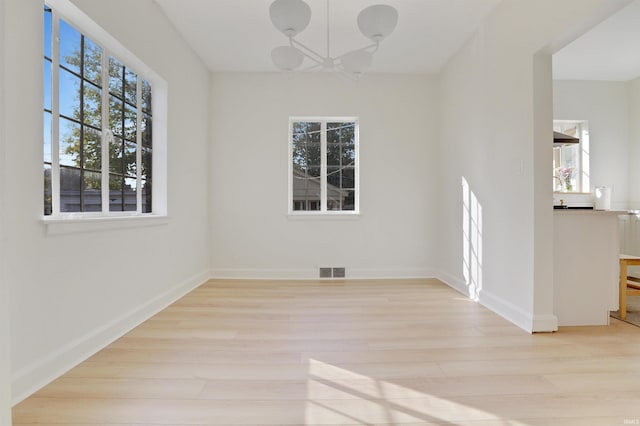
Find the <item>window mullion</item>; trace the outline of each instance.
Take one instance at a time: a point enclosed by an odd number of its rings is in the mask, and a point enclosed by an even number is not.
[[[110,196],[109,191],[109,159],[110,145],[113,139],[109,123],[109,52],[103,48],[101,62],[102,96],[101,100],[102,104],[102,132],[101,155],[102,160],[101,164],[102,208],[102,213],[108,213]]]
[[[296,210],[293,192],[293,183],[294,177],[293,173],[294,169],[293,164],[293,127],[294,123],[290,118],[289,122],[288,137],[288,176],[288,212],[290,213]]]
[[[338,190],[343,194],[343,185],[341,177],[344,172],[343,162],[342,155],[343,142],[344,122],[339,123],[338,138],[338,144],[337,148],[338,154],[338,170],[337,174],[339,179]],[[344,210],[344,198],[342,197],[339,201],[339,210]]]
[[[85,37],[81,34],[80,57],[80,71],[79,78],[80,76],[79,110],[80,132],[78,145],[80,176],[80,211],[85,212],[85,181],[86,177],[85,168],[84,137],[84,124],[85,120],[84,103],[85,102],[84,95],[84,87],[85,83],[84,79],[85,75],[84,70],[84,41]]]
[[[359,144],[360,139],[359,132],[359,121],[356,119],[354,122],[354,152],[355,156],[354,167],[354,192],[355,190],[354,199],[354,208],[356,212],[360,212],[359,205],[359,193],[360,195],[359,180],[360,170],[359,163],[360,159]]]
[[[582,154],[581,145],[579,142],[578,145],[575,149],[577,151],[576,156],[577,163],[576,184],[576,189],[579,193],[583,191],[582,182]],[[582,131],[582,125],[578,124],[576,133],[581,143],[583,138]]]
[[[321,125],[321,181],[320,179],[321,187],[321,212],[327,212],[327,157],[327,138],[326,134],[327,128],[327,122],[322,120]]]
[[[60,175],[59,142],[59,49],[59,15],[52,9],[52,36],[51,95],[51,107],[52,111],[51,132],[51,159],[52,163],[51,168],[52,200],[52,214],[56,215],[60,214],[60,207],[61,201],[60,192]]]
[[[142,119],[142,78],[138,73],[137,77],[136,94],[137,115],[136,113],[136,141],[137,143],[136,154],[136,209],[137,213],[142,213],[142,184],[141,172],[142,158],[142,133],[141,129]]]
[[[589,166],[590,146],[590,142],[588,125],[585,121],[581,125],[581,135],[580,133],[581,140],[579,146],[580,169],[581,183],[583,192],[590,192],[590,170]]]
[[[590,188],[584,188],[583,183],[583,154],[582,156],[583,150],[583,143],[584,139],[583,128],[582,124],[579,124],[577,134],[580,140],[580,141],[576,149],[577,151],[578,172],[577,174],[576,185],[578,191],[584,192],[588,192]]]
[[[119,186],[120,195],[119,193],[120,201],[120,211],[125,211],[125,204],[126,172],[126,155],[125,151],[126,143],[125,118],[126,104],[125,97],[126,83],[125,79],[126,67],[120,65],[119,70],[120,73],[119,78],[121,81],[122,92],[121,94],[122,98],[117,100],[121,103],[121,107],[120,116],[118,117],[119,127],[121,131],[121,141],[119,144],[120,152],[122,157],[121,168],[118,170],[120,187]]]

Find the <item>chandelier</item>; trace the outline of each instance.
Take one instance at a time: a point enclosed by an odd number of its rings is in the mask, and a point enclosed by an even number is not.
[[[329,5],[329,0],[326,1],[327,12],[326,33],[327,40],[326,47],[326,55],[321,54],[294,38],[307,27],[311,18],[311,8],[302,0],[275,0],[271,5],[269,10],[272,24],[289,39],[289,45],[281,46],[274,48],[271,53],[271,57],[276,67],[281,70],[290,71],[298,69],[307,57],[314,64],[307,70],[320,69],[330,71],[337,71],[356,78],[363,74],[371,65],[374,53],[378,50],[380,42],[392,33],[397,23],[398,14],[395,8],[387,5],[373,5],[362,10],[357,17],[358,27],[363,35],[373,42],[359,49],[347,52],[339,56],[331,56]]]

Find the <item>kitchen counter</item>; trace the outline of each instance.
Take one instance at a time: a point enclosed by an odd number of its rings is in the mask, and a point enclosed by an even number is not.
[[[578,208],[568,208],[566,209],[554,209],[554,213],[569,214],[578,214],[582,215],[585,214],[605,216],[614,216],[616,217],[622,215],[626,215],[630,213],[627,211],[601,210],[588,209]]]
[[[554,311],[560,326],[595,325],[608,325],[610,312],[618,309],[619,222],[617,216],[629,214],[625,211],[614,211],[571,209],[554,209]]]

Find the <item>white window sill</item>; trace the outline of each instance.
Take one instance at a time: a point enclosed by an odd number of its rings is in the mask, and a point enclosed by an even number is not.
[[[168,223],[168,217],[159,215],[147,214],[143,215],[91,216],[84,216],[74,215],[58,217],[45,217],[41,221],[46,227],[46,231],[47,235],[52,235],[101,231],[164,225]]]
[[[292,220],[296,221],[300,220],[303,221],[307,220],[312,221],[341,221],[358,220],[362,217],[361,213],[332,212],[306,212],[304,213],[288,213],[287,216],[288,220]]]

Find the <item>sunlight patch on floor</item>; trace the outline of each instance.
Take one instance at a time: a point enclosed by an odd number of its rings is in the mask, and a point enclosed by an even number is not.
[[[307,397],[305,412],[305,424],[332,424],[339,423],[359,425],[416,423],[425,424],[445,424],[451,426],[461,426],[470,421],[489,421],[493,424],[507,426],[529,426],[519,421],[503,418],[497,415],[422,391],[385,380],[380,380],[343,368],[314,359],[310,359],[308,364]]]

